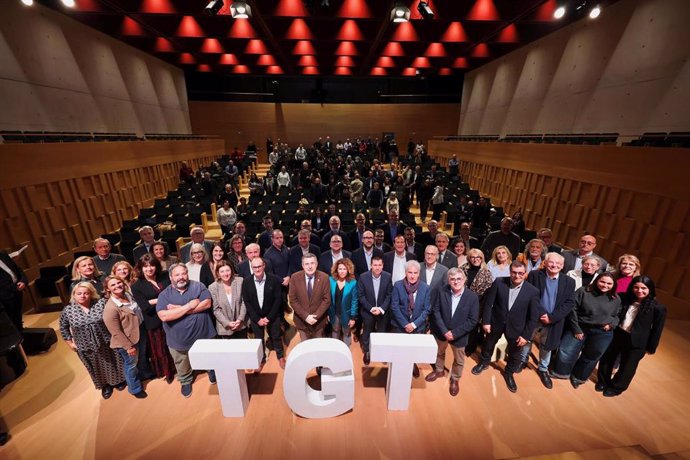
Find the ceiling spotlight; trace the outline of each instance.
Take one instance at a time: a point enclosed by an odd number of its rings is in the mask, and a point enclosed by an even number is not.
[[[596,6],[592,8],[589,14],[590,19],[594,19],[598,18],[601,13],[601,9],[599,5],[596,5]]]
[[[242,18],[247,19],[251,16],[251,7],[245,1],[241,1],[233,1],[230,7],[232,17],[236,19]]]
[[[391,11],[391,22],[397,23],[408,22],[410,17],[410,9],[406,6],[398,2]]]
[[[24,5],[28,6],[32,6],[34,2],[32,1],[34,0],[21,0]]]
[[[213,16],[217,15],[220,10],[224,5],[224,4],[223,0],[211,0],[204,9],[204,13],[208,15]]]
[[[64,6],[71,8],[73,8],[75,5],[75,0],[61,0]]]
[[[560,19],[565,16],[566,11],[566,7],[564,6],[559,6],[554,12],[554,18],[556,19]]]
[[[426,1],[420,1],[417,7],[418,12],[419,12],[424,19],[429,20],[433,19],[434,17],[434,13],[432,9],[430,7],[428,2]]]

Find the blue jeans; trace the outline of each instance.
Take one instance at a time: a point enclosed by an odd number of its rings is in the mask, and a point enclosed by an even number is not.
[[[548,331],[538,327],[535,331],[532,341],[523,346],[520,352],[522,363],[526,364],[529,358],[532,343],[536,343],[539,350],[539,358],[538,371],[547,372],[550,363],[552,352],[551,350],[546,350],[542,344],[546,342]]]
[[[582,351],[579,358],[575,364],[571,374],[573,378],[579,381],[586,381],[593,371],[597,363],[601,358],[609,346],[613,338],[613,330],[605,331],[599,327],[582,327],[585,337],[583,341]]]
[[[138,368],[137,370],[138,354],[130,356],[124,348],[118,348],[117,351],[124,363],[124,374],[128,389],[130,394],[136,394],[142,391],[142,384],[138,377]]]
[[[556,363],[553,370],[555,375],[556,374],[561,377],[569,377],[571,373],[586,340],[578,340],[571,331],[566,331],[562,339],[559,350]]]

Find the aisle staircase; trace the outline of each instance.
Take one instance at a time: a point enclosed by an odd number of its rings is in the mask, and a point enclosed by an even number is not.
[[[248,183],[252,172],[255,172],[261,180],[270,169],[270,164],[266,163],[258,163],[250,169],[245,172],[244,176],[241,176],[239,182],[239,196],[249,199],[249,190]],[[205,226],[206,232],[206,237],[210,239],[220,239],[222,235],[216,217],[216,206],[212,205],[212,214],[209,218]],[[426,224],[421,221],[419,208],[416,204],[410,207],[411,214],[415,216],[416,224],[420,226],[424,231],[427,230]],[[445,222],[445,214],[444,212],[440,221],[439,229],[446,232],[451,236],[453,231],[453,225]],[[432,212],[430,208],[426,219],[430,219]]]

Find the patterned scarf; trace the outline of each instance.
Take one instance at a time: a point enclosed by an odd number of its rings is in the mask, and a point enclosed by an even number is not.
[[[408,295],[408,310],[407,312],[409,317],[411,318],[415,306],[415,302],[414,295],[417,291],[419,286],[419,279],[414,285],[408,282],[406,277],[403,281],[403,285]]]

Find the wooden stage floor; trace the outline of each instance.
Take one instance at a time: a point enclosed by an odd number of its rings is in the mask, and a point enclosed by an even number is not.
[[[517,374],[518,394],[510,394],[496,368],[474,377],[469,371],[476,361],[468,358],[457,398],[449,396],[447,379],[429,384],[422,379],[431,368],[422,364],[422,377],[413,381],[409,412],[387,412],[385,402],[386,369],[380,362],[367,369],[361,363],[362,354],[357,344],[351,345],[355,363],[356,389],[354,410],[339,417],[325,420],[308,420],[293,415],[282,396],[282,373],[273,353],[261,376],[248,375],[251,400],[246,418],[230,419],[222,417],[217,388],[209,384],[206,374],[198,376],[191,399],[182,398],[178,382],[169,385],[160,379],[147,384],[148,399],[137,400],[126,392],[117,392],[106,402],[94,388],[79,359],[61,340],[49,353],[31,358],[26,374],[2,391],[0,411],[12,435],[10,442],[0,449],[1,459],[118,459],[271,458],[366,459],[432,458],[479,459],[547,456],[542,458],[690,458],[690,322],[668,321],[658,352],[645,358],[629,391],[616,398],[602,398],[590,381],[575,391],[567,381],[555,380],[553,390],[544,389],[533,369]],[[57,327],[58,312],[26,316],[27,327]]]

